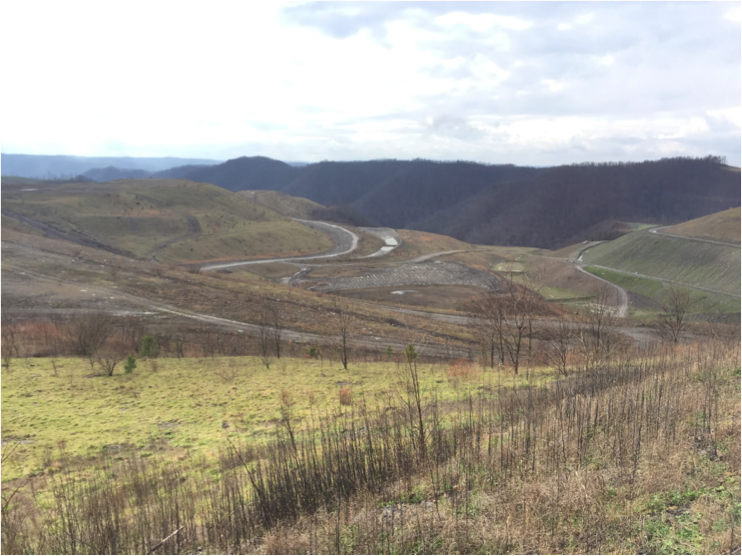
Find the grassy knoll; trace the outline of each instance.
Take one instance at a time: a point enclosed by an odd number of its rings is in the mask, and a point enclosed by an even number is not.
[[[352,363],[347,371],[337,362],[325,360],[281,358],[266,368],[260,359],[252,357],[220,357],[148,360],[140,361],[132,374],[124,374],[122,363],[112,377],[99,375],[99,367],[92,370],[86,359],[76,358],[15,360],[10,370],[2,372],[2,435],[5,442],[21,441],[13,466],[3,470],[3,481],[49,469],[49,454],[63,442],[67,453],[77,459],[111,453],[121,458],[160,456],[167,458],[183,453],[209,455],[224,446],[224,434],[240,439],[272,438],[281,417],[282,392],[292,397],[294,417],[302,423],[312,414],[324,415],[340,408],[339,390],[347,387],[355,398],[365,397],[372,404],[397,398],[401,369],[398,363]],[[422,389],[426,396],[434,392],[443,400],[455,399],[467,390],[501,381],[512,386],[514,378],[466,365],[452,374],[447,364],[421,365]],[[552,380],[551,371],[538,369],[528,374],[532,384]],[[517,385],[526,383],[525,374],[517,379]]]
[[[3,207],[30,219],[49,225],[59,232],[83,242],[94,241],[140,257],[155,255],[159,261],[191,263],[252,257],[288,256],[321,252],[331,247],[331,242],[322,232],[307,228],[245,198],[212,185],[178,180],[124,180],[102,184],[67,184],[30,191],[13,191],[3,195]]]
[[[629,234],[618,239],[595,246],[584,252],[583,259],[588,263],[667,280],[676,281],[735,295],[739,295],[741,287],[740,276],[740,249],[736,247],[692,241],[642,231]]]
[[[740,207],[731,209],[706,216],[663,229],[662,231],[671,234],[732,243],[740,244],[740,230],[741,216]]]

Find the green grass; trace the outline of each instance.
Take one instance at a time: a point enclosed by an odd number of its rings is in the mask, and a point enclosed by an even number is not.
[[[585,270],[595,275],[605,279],[625,289],[639,294],[658,302],[662,301],[665,290],[669,286],[658,280],[654,280],[590,266],[586,266]],[[688,288],[692,302],[691,313],[740,313],[740,300],[727,296]],[[656,311],[646,310],[634,311],[633,317],[651,317],[656,316]]]
[[[159,359],[154,372],[149,361],[140,361],[132,374],[124,374],[122,362],[112,377],[99,376],[97,367],[93,372],[85,359],[67,358],[57,360],[58,376],[54,374],[51,360],[39,358],[14,360],[9,371],[2,372],[2,437],[5,442],[21,441],[12,466],[3,470],[3,481],[38,472],[55,465],[48,461],[62,443],[69,454],[80,458],[112,452],[120,458],[149,451],[158,457],[171,457],[180,452],[198,453],[208,457],[224,446],[224,435],[248,438],[268,438],[273,435],[280,417],[281,391],[286,390],[292,398],[294,415],[300,428],[310,415],[321,418],[339,409],[339,389],[349,384],[356,401],[362,396],[371,404],[397,404],[400,369],[396,363],[352,363],[346,372],[337,362],[308,359],[280,358],[268,369],[255,357]],[[490,387],[526,383],[525,372],[516,379],[511,373],[500,373],[474,367],[466,378],[451,383],[446,365],[420,365],[423,391],[436,391],[441,400],[454,400],[484,384]],[[536,368],[530,375],[531,384],[552,380],[552,372]]]
[[[644,275],[711,289],[730,294],[739,295],[742,284],[740,278],[740,248],[674,238],[642,231],[628,234],[616,240],[598,245],[587,250],[583,255],[585,262],[628,272],[636,272]]]

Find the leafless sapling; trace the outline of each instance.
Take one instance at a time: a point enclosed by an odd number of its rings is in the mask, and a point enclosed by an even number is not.
[[[692,298],[689,290],[681,288],[675,285],[671,285],[664,292],[660,304],[661,310],[654,324],[657,331],[661,338],[669,343],[677,343],[687,324],[687,319],[688,313],[692,304]]]

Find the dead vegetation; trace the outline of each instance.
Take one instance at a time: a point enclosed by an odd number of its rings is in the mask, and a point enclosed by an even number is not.
[[[331,415],[316,415],[302,424],[293,419],[293,392],[281,391],[282,419],[276,425],[275,442],[254,444],[234,436],[226,436],[217,474],[193,461],[173,462],[136,458],[118,462],[104,455],[83,481],[65,459],[64,446],[58,449],[59,471],[3,487],[2,548],[4,553],[471,553],[476,552],[523,553],[730,552],[739,544],[739,341],[677,345],[661,344],[601,359],[598,366],[542,387],[511,387],[501,374],[494,375],[489,389],[462,389],[458,401],[443,403],[416,388],[417,348],[410,343],[402,360],[396,394],[388,398],[352,396]]]

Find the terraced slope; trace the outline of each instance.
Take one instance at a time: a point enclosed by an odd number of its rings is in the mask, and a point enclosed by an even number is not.
[[[741,224],[741,210],[739,206],[728,210],[716,213],[676,225],[664,228],[660,231],[663,233],[731,243],[740,244],[741,240],[740,226]]]
[[[10,219],[40,230],[52,237],[72,240],[83,245],[98,247],[129,256],[153,258],[162,262],[198,263],[256,257],[290,256],[319,253],[332,247],[332,243],[324,233],[286,218],[248,199],[213,185],[180,180],[123,180],[103,184],[77,183],[3,192],[2,206],[3,220]]]
[[[583,255],[583,259],[587,264],[597,265],[630,273],[672,281],[735,296],[740,296],[740,248],[735,246],[695,241],[642,231],[638,231],[588,249]]]

